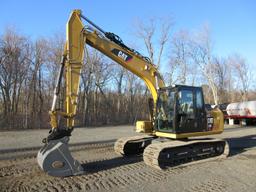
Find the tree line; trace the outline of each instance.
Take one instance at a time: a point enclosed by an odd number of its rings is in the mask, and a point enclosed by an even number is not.
[[[182,84],[203,86],[206,103],[216,104],[237,101],[255,99],[255,89],[252,85],[252,76],[249,65],[241,55],[235,54],[225,57],[220,57],[214,54],[209,28],[206,26],[194,33],[184,30],[172,32],[173,24],[170,20],[157,19],[155,18],[145,22],[138,21],[135,27],[134,36],[138,39],[139,45],[135,44],[131,46],[140,48],[160,70],[168,84]],[[11,28],[7,28],[0,37],[0,129],[8,129],[49,128],[49,113],[55,84],[64,44],[64,35],[55,35],[51,37],[33,40]],[[124,124],[134,124],[137,120],[149,118],[148,105],[148,98],[150,94],[143,82],[134,75],[104,56],[99,52],[86,46],[85,53],[86,57],[81,74],[79,101],[76,123],[77,126],[94,126]],[[57,108],[64,110],[65,96],[65,85],[63,82]]]

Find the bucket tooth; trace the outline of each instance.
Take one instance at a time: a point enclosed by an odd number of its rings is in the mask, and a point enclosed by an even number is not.
[[[47,173],[52,176],[67,177],[65,176],[79,175],[84,173],[84,171],[80,163],[72,157],[70,152],[68,148],[68,145],[69,137],[66,136],[62,138],[55,140],[50,140],[45,146],[41,148],[37,155],[37,160],[39,165],[41,169]]]

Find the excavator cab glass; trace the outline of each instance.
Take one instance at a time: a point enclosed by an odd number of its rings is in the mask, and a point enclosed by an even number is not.
[[[155,129],[162,132],[181,133],[187,133],[205,131],[206,129],[206,112],[204,108],[204,102],[203,98],[202,89],[199,87],[186,86],[182,85],[176,85],[178,86],[171,87],[161,88],[158,93],[159,95],[157,103],[156,110]]]
[[[193,91],[189,90],[182,90],[178,92],[178,101],[177,99],[178,116],[182,117],[186,116],[187,118],[194,119],[194,108],[193,95]]]
[[[175,101],[175,90],[161,90],[160,92],[159,90],[159,95],[157,103],[156,114],[157,112],[156,119],[156,124],[155,122],[156,128],[157,130],[170,131],[173,129],[174,125],[173,126],[174,121],[174,117]]]

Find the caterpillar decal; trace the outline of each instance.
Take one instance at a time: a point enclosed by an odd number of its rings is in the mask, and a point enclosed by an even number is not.
[[[111,52],[115,55],[123,59],[124,61],[129,62],[132,58],[132,56],[122,51],[117,49],[113,49]]]

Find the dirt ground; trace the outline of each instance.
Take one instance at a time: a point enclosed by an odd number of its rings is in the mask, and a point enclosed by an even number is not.
[[[153,169],[145,165],[141,156],[125,158],[115,154],[113,150],[114,141],[118,138],[124,136],[135,135],[131,126],[118,126],[116,127],[86,128],[77,129],[73,132],[70,149],[74,157],[82,163],[86,171],[84,175],[65,178],[58,178],[49,176],[40,170],[36,162],[36,154],[41,145],[41,139],[47,135],[47,130],[0,132],[0,191],[87,191],[173,191],[184,191],[188,192],[199,191],[216,192],[235,191],[256,191],[256,127],[231,128],[227,128],[224,133],[214,137],[227,139],[230,145],[230,156],[226,159],[213,161],[161,171]]]

